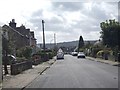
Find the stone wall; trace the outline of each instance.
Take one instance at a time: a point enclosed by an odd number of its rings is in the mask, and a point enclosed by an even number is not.
[[[11,75],[16,75],[28,69],[32,68],[32,61],[24,61],[24,62],[13,64],[11,66]]]

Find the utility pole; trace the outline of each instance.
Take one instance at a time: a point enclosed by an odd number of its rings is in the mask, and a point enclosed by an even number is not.
[[[45,39],[44,28],[44,22],[45,24],[44,20],[42,20],[42,24],[43,32],[43,48],[45,52]]]
[[[44,22],[45,24],[44,20],[42,20],[42,24],[43,34],[43,47],[44,57],[44,61],[45,59],[45,40],[44,27]]]
[[[56,40],[56,34],[54,32],[54,47],[55,55],[57,51]]]
[[[56,34],[54,32],[54,49],[56,45]]]

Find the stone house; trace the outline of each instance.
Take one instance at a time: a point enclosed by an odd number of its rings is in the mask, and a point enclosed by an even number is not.
[[[36,40],[34,36],[33,38],[34,34],[33,36],[34,32],[32,32],[32,35],[30,29],[25,29],[27,28],[23,25],[19,26],[21,27],[16,27],[16,24],[14,19],[13,18],[11,22],[10,20],[9,27],[8,25],[4,25],[2,28],[3,32],[6,32],[8,39],[10,45],[8,46],[12,46],[10,48],[12,49],[12,53],[11,54],[15,55],[16,54],[16,50],[26,46],[29,46],[34,47],[32,46],[36,47]]]

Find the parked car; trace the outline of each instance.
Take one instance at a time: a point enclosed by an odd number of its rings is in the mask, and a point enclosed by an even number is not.
[[[59,49],[57,53],[57,59],[64,59],[64,51],[63,53],[62,49]]]
[[[16,63],[16,61],[17,61],[15,56],[10,54],[8,54],[7,57],[8,61],[7,62],[8,65]],[[6,56],[2,56],[3,62],[2,61],[3,65],[5,62],[4,62],[6,58],[4,57]]]
[[[78,52],[72,52],[72,56],[77,56]]]
[[[79,52],[77,56],[79,58],[85,58],[85,56],[84,52]]]
[[[15,56],[13,55],[8,54],[8,57],[9,63],[13,64],[17,61]]]

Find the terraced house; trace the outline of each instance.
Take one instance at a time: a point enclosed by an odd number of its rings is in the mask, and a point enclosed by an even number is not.
[[[15,55],[16,54],[16,50],[26,46],[30,46],[35,48],[36,46],[36,40],[34,36],[34,31],[30,31],[29,27],[27,30],[26,27],[23,25],[19,26],[21,27],[16,27],[17,22],[16,24],[15,19],[12,19],[12,21],[10,21],[9,25],[5,25],[2,27],[3,33],[3,35],[7,38],[9,42],[9,46],[12,46],[10,47],[12,50],[11,54]]]

